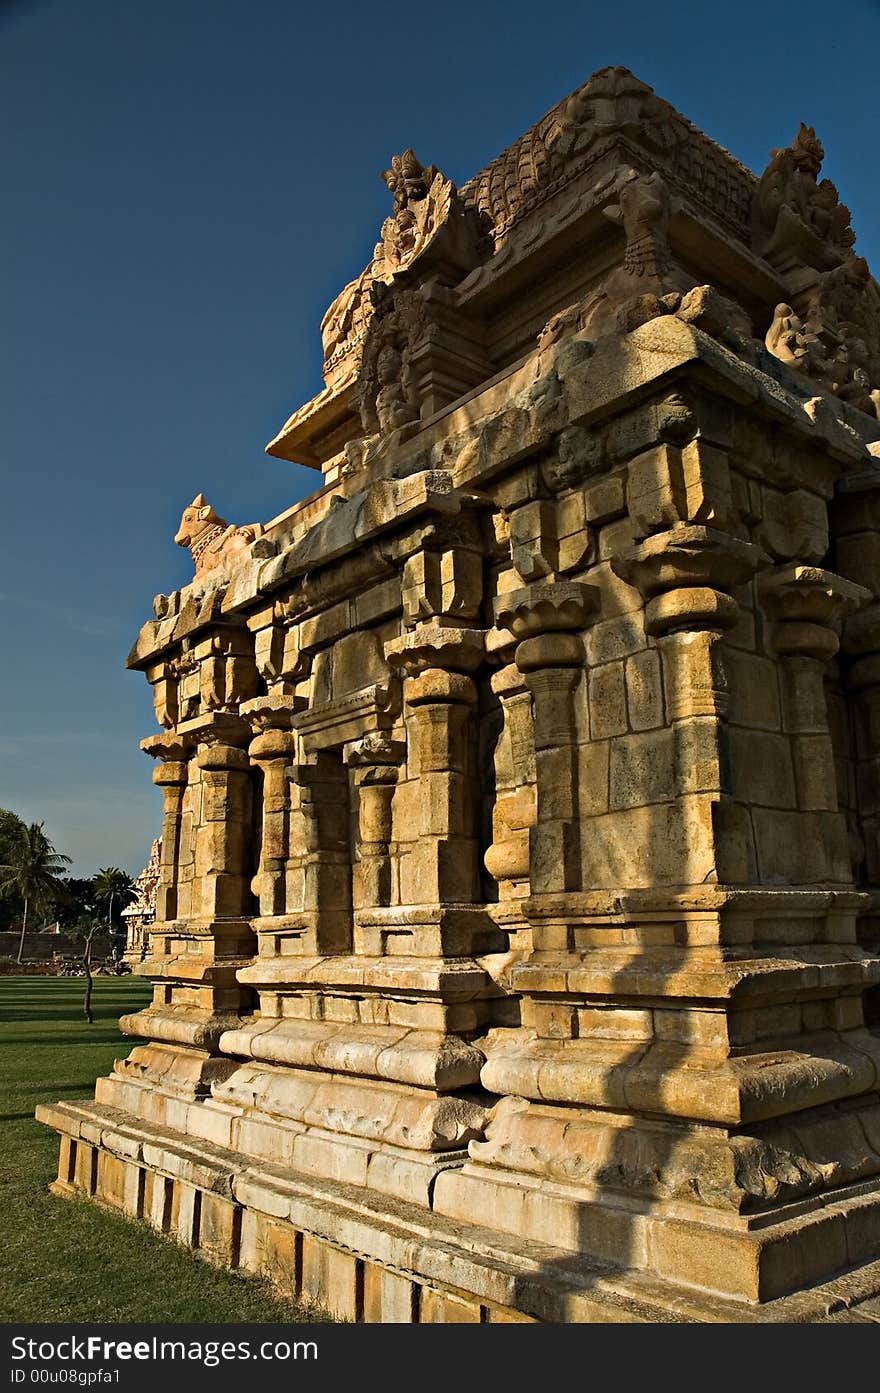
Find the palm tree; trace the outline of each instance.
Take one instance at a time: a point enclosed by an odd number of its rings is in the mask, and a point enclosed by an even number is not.
[[[114,900],[120,910],[137,898],[137,889],[132,877],[118,867],[100,868],[94,879],[94,897],[100,903],[106,903],[108,908],[107,917],[107,928],[112,940],[113,934],[113,926],[112,921]]]
[[[57,852],[45,833],[44,824],[40,822],[22,826],[10,839],[7,848],[7,861],[0,866],[0,892],[12,891],[21,897],[24,906],[17,962],[21,964],[30,903],[40,906],[59,888],[58,878],[72,858]]]

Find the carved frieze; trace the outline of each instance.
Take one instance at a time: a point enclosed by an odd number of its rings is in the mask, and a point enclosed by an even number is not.
[[[320,327],[324,357],[323,375],[326,385],[338,392],[355,378],[360,361],[360,354],[373,314],[373,302],[371,294],[372,276],[369,266],[342,290],[326,311]]]
[[[428,326],[428,315],[424,301],[416,290],[376,296],[377,307],[363,353],[354,401],[360,414],[363,428],[368,435],[379,433],[385,436],[419,419],[419,399],[413,369],[413,355]]]

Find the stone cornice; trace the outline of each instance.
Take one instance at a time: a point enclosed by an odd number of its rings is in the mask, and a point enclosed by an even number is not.
[[[128,659],[128,667],[140,669],[174,647],[182,637],[212,627],[220,611],[245,613],[258,603],[306,574],[328,566],[428,511],[456,514],[467,501],[467,492],[484,488],[492,478],[547,447],[555,435],[569,425],[595,425],[684,377],[710,386],[722,396],[770,419],[799,446],[818,448],[835,462],[841,474],[865,469],[871,462],[869,439],[880,436],[880,424],[818,388],[811,396],[802,380],[764,350],[755,349],[756,363],[751,363],[679,316],[665,313],[626,334],[610,336],[593,345],[576,336],[530,356],[516,368],[424,424],[396,453],[381,460],[382,477],[372,477],[367,469],[358,476],[359,489],[346,498],[343,485],[332,495],[338,499],[302,538],[267,559],[248,558],[215,586],[166,598],[177,611],[145,624]],[[558,390],[550,411],[542,398],[556,381]],[[387,478],[391,469],[403,477]]]

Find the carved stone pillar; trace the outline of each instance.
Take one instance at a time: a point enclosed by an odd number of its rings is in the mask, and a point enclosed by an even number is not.
[[[471,717],[478,693],[471,676],[482,659],[482,635],[475,631],[429,623],[420,626],[385,648],[389,662],[405,672],[404,697],[408,752],[406,778],[400,781],[395,798],[396,816],[407,837],[400,840],[400,899],[404,906],[474,905],[479,895],[478,844],[474,792],[470,777],[474,755],[474,734]],[[443,951],[440,942],[429,951]]]
[[[766,560],[757,547],[710,527],[683,525],[649,537],[631,553],[611,563],[619,575],[638,588],[646,602],[644,620],[646,632],[656,639],[661,661],[667,721],[672,733],[672,766],[675,807],[673,818],[680,832],[663,877],[670,883],[691,884],[707,881],[746,883],[753,875],[754,861],[749,836],[739,827],[731,794],[726,723],[730,703],[723,639],[739,618],[739,608],[730,591],[750,580]]]
[[[248,868],[251,793],[247,752],[242,748],[222,743],[211,743],[202,748],[197,757],[197,764],[202,773],[202,819],[196,833],[196,877],[199,884],[198,911],[206,918],[221,920],[237,920],[249,913],[251,907]]]
[[[552,584],[537,584],[500,597],[494,604],[498,626],[510,630],[517,642],[515,662],[532,696],[537,796],[537,821],[530,833],[530,871],[532,896],[575,889],[579,887],[580,851],[579,798],[576,737],[572,695],[583,674],[584,648],[576,630],[581,630],[596,607],[596,592],[589,587],[571,581]]]
[[[291,766],[289,776],[294,786],[293,817],[291,827],[291,850],[298,855],[299,903],[288,905],[289,911],[304,930],[302,945],[304,951],[320,954],[344,953],[350,951],[352,940],[352,862],[348,774],[340,757],[328,752],[318,752],[307,761],[299,760]]]
[[[492,839],[484,856],[485,868],[498,885],[500,898],[507,899],[528,894],[530,883],[530,833],[536,821],[536,764],[531,695],[524,676],[515,663],[509,662],[492,675],[491,688],[501,707],[494,773],[495,795],[492,810]]]
[[[283,915],[287,907],[286,874],[290,851],[290,766],[295,756],[296,740],[290,728],[295,698],[283,695],[256,698],[243,706],[242,713],[254,733],[248,749],[251,764],[262,774],[261,825],[259,832],[259,866],[250,887],[258,901],[260,918]]]
[[[824,684],[826,663],[838,652],[840,622],[870,598],[868,590],[830,572],[813,567],[790,565],[761,576],[759,590],[764,606],[774,621],[771,641],[780,661],[784,728],[790,737],[799,811],[824,813],[828,877],[847,884],[852,877],[844,815],[838,811],[837,785]]]
[[[166,751],[190,755],[186,764],[179,758],[156,770],[166,801],[166,820],[163,826],[163,858],[166,836],[171,850],[163,870],[164,900],[151,933],[149,955],[135,969],[154,982],[154,998],[148,1009],[121,1018],[123,1032],[149,1038],[153,1043],[137,1047],[99,1087],[102,1101],[118,1107],[131,1096],[133,1111],[138,1109],[130,1090],[146,1085],[157,1089],[156,1109],[173,1110],[172,1098],[200,1099],[233,1070],[232,1062],[218,1056],[219,1035],[251,1007],[252,995],[236,981],[237,969],[252,959],[255,944],[250,925],[249,857],[251,853],[251,799],[249,762],[243,746],[250,732],[244,720],[231,713],[213,712],[180,724],[173,736],[159,735],[142,743],[149,754],[162,756]]]
[[[354,868],[353,905],[356,917],[359,910],[389,906],[394,902],[395,870],[391,854],[393,834],[393,816],[392,805],[400,764],[405,752],[404,744],[379,734],[363,737],[346,748],[346,762],[353,771],[353,786],[357,799],[358,834]],[[363,953],[373,951],[376,945],[366,941],[363,928],[355,918],[354,951]]]
[[[174,919],[177,914],[177,884],[183,800],[188,774],[183,747],[170,745],[165,756],[153,772],[153,782],[161,788],[163,801],[160,864],[160,877],[156,892],[155,922],[160,923]]]

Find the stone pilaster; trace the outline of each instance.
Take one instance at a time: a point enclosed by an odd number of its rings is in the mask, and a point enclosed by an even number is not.
[[[482,660],[482,635],[473,630],[426,622],[386,647],[389,662],[403,670],[407,760],[404,777],[399,778],[393,806],[399,830],[397,840],[400,856],[400,905],[410,906],[416,919],[420,908],[475,905],[479,897],[479,847],[473,782],[475,747],[472,717],[478,693],[472,675]],[[420,951],[443,952],[452,949],[441,928],[439,939],[425,923]]]
[[[393,801],[400,765],[405,753],[405,745],[382,735],[365,736],[346,747],[345,762],[353,772],[352,782],[357,804],[358,831],[352,897],[355,916],[355,951],[361,953],[370,951],[357,917],[359,910],[388,907],[395,901],[396,869],[391,852],[393,836]]]
[[[500,705],[500,719],[494,758],[494,793],[488,813],[491,818],[492,838],[483,858],[486,869],[496,883],[501,900],[518,899],[528,893],[530,884],[530,832],[536,821],[536,764],[531,695],[523,674],[514,662],[508,662],[492,675],[490,686]]]
[[[655,639],[660,657],[667,724],[671,741],[670,793],[675,798],[673,819],[681,832],[664,865],[657,868],[667,883],[686,885],[710,880],[736,884],[749,881],[755,865],[749,838],[737,824],[732,798],[726,726],[730,700],[723,637],[736,624],[740,611],[731,591],[749,581],[766,561],[757,547],[715,529],[697,525],[682,525],[650,536],[634,550],[613,563],[615,571],[639,590],[645,601],[645,632]]]
[[[101,1101],[137,1110],[137,1089],[155,1086],[162,1101],[153,1105],[171,1116],[177,1097],[200,1098],[231,1071],[231,1062],[218,1056],[219,1035],[252,1007],[252,994],[235,980],[237,969],[252,958],[256,944],[250,925],[249,854],[252,812],[249,762],[244,747],[250,732],[244,720],[230,713],[215,712],[181,723],[174,734],[173,753],[190,757],[159,766],[168,822],[162,827],[170,848],[163,872],[165,914],[159,913],[151,934],[149,954],[136,970],[154,981],[154,1000],[146,1010],[121,1018],[124,1032],[148,1037],[153,1043],[137,1047],[99,1087]],[[169,736],[161,735],[142,742],[148,753],[161,756],[169,749]]]
[[[580,888],[579,788],[576,733],[572,696],[583,675],[584,649],[579,634],[596,608],[595,591],[574,581],[551,584],[536,584],[500,597],[494,604],[498,626],[510,630],[517,642],[515,662],[532,697],[536,778],[537,820],[530,833],[530,880],[532,896]]]
[[[790,739],[799,813],[822,813],[828,874],[825,878],[848,884],[852,878],[845,819],[838,807],[837,783],[825,690],[825,669],[839,649],[839,631],[843,620],[858,609],[871,597],[867,590],[842,577],[815,567],[791,565],[763,574],[758,589],[767,613],[774,620],[770,640],[779,658],[784,728]]]
[[[163,804],[160,863],[160,877],[156,893],[155,923],[160,923],[175,919],[177,914],[177,884],[183,801],[188,773],[184,747],[169,741],[164,748],[164,753],[153,773],[153,782],[161,788]]]
[[[278,695],[256,698],[243,706],[242,713],[254,733],[248,748],[249,760],[262,776],[260,805],[261,823],[259,842],[259,864],[250,888],[257,900],[260,918],[283,915],[286,909],[286,871],[290,853],[290,766],[295,757],[296,741],[290,727],[295,706],[293,696]]]

